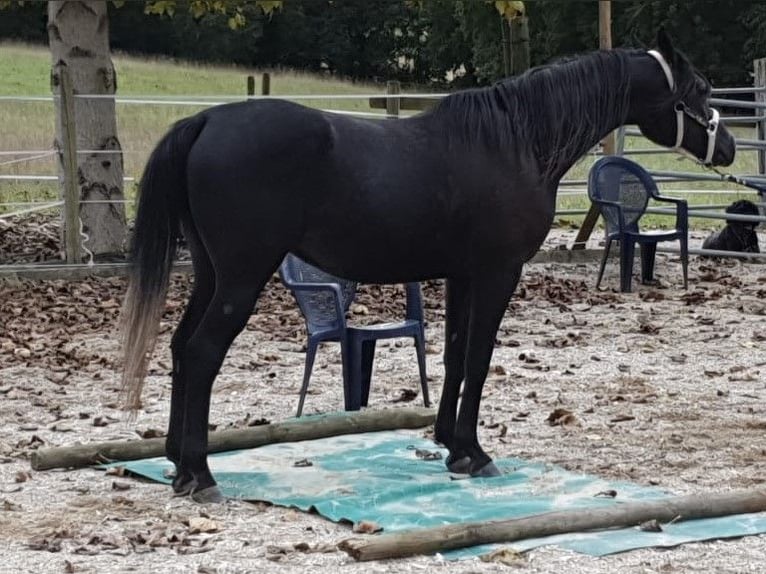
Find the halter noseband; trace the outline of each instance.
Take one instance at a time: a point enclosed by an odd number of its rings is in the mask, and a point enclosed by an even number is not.
[[[708,142],[706,156],[702,163],[708,166],[712,164],[712,158],[714,153],[720,117],[718,110],[712,108],[712,115],[710,119],[704,119],[690,109],[684,101],[680,100],[675,105],[677,123],[676,140],[675,144],[671,149],[675,150],[686,151],[682,146],[683,139],[685,131],[684,120],[685,115],[706,129],[708,136]],[[655,50],[650,50],[646,52],[655,59],[661,67],[667,79],[671,92],[676,92],[676,86],[672,71],[669,65],[661,53]]]

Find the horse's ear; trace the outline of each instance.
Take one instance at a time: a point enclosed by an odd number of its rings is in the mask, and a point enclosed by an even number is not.
[[[677,53],[674,47],[671,39],[664,27],[660,27],[657,33],[657,45],[660,52],[669,64],[673,65],[676,61],[677,57]]]
[[[669,35],[664,27],[660,27],[657,34],[657,45],[660,52],[671,67],[677,76],[677,81],[682,82],[686,80],[690,77],[691,67],[685,56],[675,48]]]

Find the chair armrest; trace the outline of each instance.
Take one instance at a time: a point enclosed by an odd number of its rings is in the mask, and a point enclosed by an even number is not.
[[[688,231],[688,204],[687,200],[683,199],[668,197],[657,194],[653,196],[653,199],[659,202],[671,203],[675,205],[676,209],[676,228],[682,231]]]

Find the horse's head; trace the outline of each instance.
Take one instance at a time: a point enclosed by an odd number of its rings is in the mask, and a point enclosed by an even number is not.
[[[675,49],[668,35],[661,28],[657,37],[658,49],[649,51],[635,77],[632,96],[631,115],[643,134],[652,141],[663,146],[686,151],[705,164],[727,166],[733,162],[735,155],[735,144],[733,136],[719,121],[719,112],[710,107],[711,86],[707,79],[697,71],[683,54]]]

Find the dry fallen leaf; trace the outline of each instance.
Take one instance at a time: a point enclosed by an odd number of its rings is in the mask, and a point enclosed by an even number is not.
[[[218,532],[221,528],[219,523],[209,518],[201,517],[193,517],[188,520],[189,534]]]
[[[487,554],[480,555],[479,559],[483,562],[493,562],[503,564],[509,566],[519,566],[524,559],[524,555],[510,548],[499,548]]]
[[[376,523],[372,521],[363,520],[354,524],[352,530],[355,533],[373,534],[382,531],[383,527]]]
[[[577,420],[574,414],[569,410],[562,408],[557,408],[549,414],[546,420],[550,426],[563,426],[577,423]]]
[[[659,532],[663,531],[661,526],[656,519],[653,519],[648,521],[644,522],[639,525],[639,530],[647,532]]]
[[[392,400],[393,403],[406,402],[410,402],[417,398],[418,394],[415,390],[411,389],[400,389],[400,393],[397,397]]]

